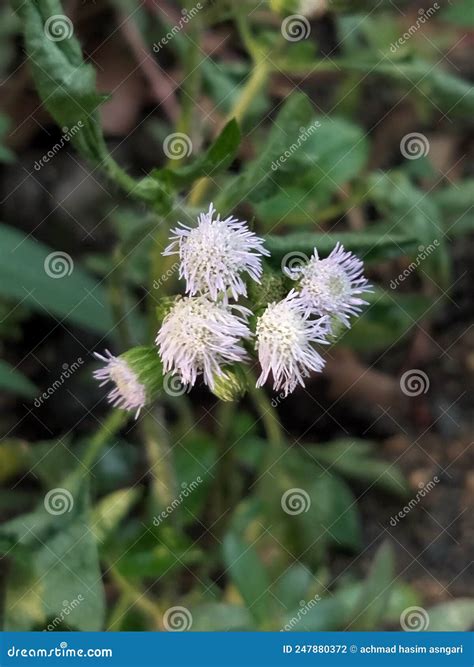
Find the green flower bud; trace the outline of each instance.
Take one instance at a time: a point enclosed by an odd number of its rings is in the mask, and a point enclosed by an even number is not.
[[[247,381],[245,375],[238,365],[237,365],[223,369],[223,374],[214,377],[214,387],[212,391],[216,397],[223,401],[235,401],[240,399],[245,393],[247,389]]]

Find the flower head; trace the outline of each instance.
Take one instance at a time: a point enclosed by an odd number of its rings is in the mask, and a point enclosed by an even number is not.
[[[109,350],[105,350],[105,355],[94,353],[96,358],[105,363],[103,367],[93,372],[94,378],[100,381],[100,387],[111,381],[114,385],[107,397],[112,406],[131,411],[136,410],[136,419],[141,410],[145,405],[147,401],[147,394],[145,385],[139,379],[138,375],[124,358],[113,356]]]
[[[316,350],[312,347],[311,343],[326,343],[324,336],[327,331],[326,317],[315,320],[310,320],[304,311],[304,307],[293,289],[285,299],[278,302],[270,303],[257,321],[256,334],[256,346],[260,363],[262,368],[262,372],[257,382],[257,386],[262,386],[266,381],[271,371],[273,378],[273,387],[277,392],[281,387],[286,395],[294,390],[298,384],[304,387],[304,378],[309,376],[310,371],[321,371],[324,365],[324,360]]]
[[[248,229],[247,224],[232,217],[221,220],[219,215],[214,218],[215,210],[211,203],[208,213],[200,213],[197,227],[192,228],[180,223],[181,226],[173,230],[172,242],[164,251],[164,255],[179,254],[181,263],[180,270],[180,277],[186,280],[186,292],[191,296],[198,294],[209,294],[212,300],[216,300],[219,293],[226,293],[229,289],[234,299],[241,295],[246,295],[246,286],[241,274],[247,273],[253,280],[259,282],[262,273],[261,256],[270,254],[263,246],[263,240]]]
[[[320,259],[316,250],[306,265],[300,266],[290,272],[291,278],[300,280],[298,288],[299,296],[305,307],[307,313],[332,316],[343,322],[346,326],[350,328],[349,316],[359,313],[362,305],[368,303],[357,296],[370,290],[370,286],[363,274],[363,262],[350,252],[345,250],[339,242],[326,259]]]
[[[240,340],[251,335],[245,319],[249,313],[248,309],[214,302],[205,296],[179,298],[164,320],[156,339],[165,372],[177,373],[184,385],[194,385],[198,375],[202,373],[206,384],[212,389],[214,388],[214,378],[223,374],[222,368],[225,364],[242,361],[247,357]]]

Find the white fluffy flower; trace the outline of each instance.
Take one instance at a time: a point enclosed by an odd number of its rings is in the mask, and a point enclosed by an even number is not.
[[[304,307],[293,289],[284,300],[269,304],[263,314],[257,319],[256,336],[256,348],[258,352],[258,357],[262,368],[262,372],[257,382],[257,386],[262,386],[266,381],[271,371],[273,378],[273,388],[277,391],[282,387],[285,395],[293,391],[298,384],[304,387],[304,378],[308,377],[311,371],[321,371],[324,365],[324,361],[320,354],[312,347],[312,343],[326,343],[324,336],[327,331],[326,317],[310,321],[304,311]]]
[[[368,303],[362,299],[358,295],[370,290],[370,286],[363,274],[363,262],[350,252],[345,250],[339,242],[326,259],[320,259],[316,250],[306,265],[298,267],[288,273],[292,278],[300,280],[298,288],[299,296],[308,314],[314,314],[334,316],[350,328],[349,317],[359,313],[362,305]]]
[[[186,292],[191,296],[198,294],[208,294],[215,301],[219,293],[226,293],[229,289],[234,299],[241,295],[246,295],[246,286],[241,274],[247,273],[253,280],[260,282],[262,271],[261,256],[270,254],[263,246],[263,240],[249,230],[247,224],[232,217],[221,220],[219,215],[214,219],[215,209],[211,203],[208,212],[199,215],[198,226],[192,228],[180,223],[181,226],[171,231],[176,235],[171,238],[172,242],[164,251],[164,255],[180,254],[180,277],[186,280]]]
[[[216,303],[203,296],[198,297],[183,297],[178,300],[165,318],[156,339],[165,373],[170,372],[177,374],[184,385],[194,385],[198,375],[202,373],[206,384],[214,389],[214,377],[222,375],[221,367],[226,364],[246,360],[246,354],[241,342],[241,338],[248,338],[251,334],[245,320],[250,312],[245,308]]]
[[[139,381],[138,376],[125,359],[112,355],[110,351],[106,350],[104,355],[93,353],[96,358],[105,363],[105,366],[93,372],[94,378],[101,381],[100,386],[102,386],[109,382],[113,383],[114,387],[107,395],[108,401],[115,407],[131,411],[136,411],[135,417],[137,418],[141,410],[146,405],[147,395],[145,386]]]

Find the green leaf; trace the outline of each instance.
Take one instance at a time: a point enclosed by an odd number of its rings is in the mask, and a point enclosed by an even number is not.
[[[223,171],[228,168],[234,159],[240,144],[241,136],[237,122],[233,118],[226,125],[218,137],[208,150],[191,164],[174,169],[166,168],[153,171],[151,175],[159,181],[162,180],[175,187],[181,187],[190,184],[195,180],[202,177],[214,177],[218,172]]]
[[[67,320],[92,331],[107,333],[113,329],[113,321],[105,290],[90,275],[74,264],[71,257],[64,253],[57,254],[48,247],[19,231],[0,223],[0,295],[26,303],[36,311]],[[58,276],[58,272],[64,277],[52,277],[55,272]]]
[[[105,159],[108,155],[100,126],[97,108],[108,98],[96,92],[95,72],[92,65],[84,63],[79,43],[73,35],[74,27],[71,21],[65,15],[60,3],[55,0],[13,0],[13,5],[21,19],[23,29],[26,52],[36,87],[45,106],[61,128],[75,129],[71,141],[84,156],[96,163]],[[53,17],[60,17],[57,29],[62,29],[65,37],[58,40],[49,39],[46,32],[54,30],[54,22],[47,23]]]
[[[274,594],[278,601],[284,606],[285,610],[295,608],[299,605],[301,600],[304,600],[313,581],[313,577],[311,572],[304,564],[299,563],[291,565],[277,581],[273,589]]]
[[[427,629],[434,632],[438,631],[446,631],[458,632],[470,630],[474,624],[474,598],[460,598],[455,600],[437,605],[428,609],[429,621],[429,625]]]
[[[357,604],[353,613],[350,625],[350,630],[371,630],[377,627],[385,611],[389,601],[392,587],[395,577],[393,549],[389,543],[384,542],[377,552],[362,590]]]
[[[291,252],[302,252],[309,257],[315,248],[322,257],[327,256],[334,248],[337,242],[343,244],[345,249],[356,253],[367,263],[411,254],[416,251],[419,242],[411,231],[393,231],[392,225],[378,224],[359,232],[312,233],[306,232],[296,232],[282,236],[268,235],[265,240],[265,245],[272,254],[270,261],[274,264],[280,264],[285,255]]]
[[[254,546],[247,544],[231,532],[225,537],[223,545],[223,553],[226,569],[246,604],[249,611],[259,624],[265,624],[269,618],[269,593],[270,583],[267,572],[257,553]]]
[[[26,377],[7,362],[0,359],[0,388],[9,393],[10,393],[27,398],[31,398],[38,394],[38,388]]]
[[[60,617],[64,608],[81,596],[82,601],[70,611],[65,620],[68,626],[81,631],[96,631],[102,629],[104,616],[104,595],[96,542],[89,528],[89,503],[87,486],[77,478],[65,479],[61,488],[51,489],[32,513],[21,516],[3,525],[0,530],[1,545],[3,549],[9,541],[12,549],[10,555],[14,560],[14,567],[21,568],[29,561],[34,577],[35,586],[29,592],[33,605],[39,594],[44,615],[48,619]]]
[[[375,455],[375,448],[374,443],[364,440],[350,439],[340,439],[327,444],[311,445],[309,451],[313,457],[349,479],[359,481],[365,484],[372,484],[376,487],[405,498],[409,493],[409,486],[399,467],[382,460],[378,460]]]
[[[301,128],[306,126],[314,116],[313,108],[308,98],[304,94],[296,93],[288,98],[279,112],[267,137],[263,148],[256,159],[248,164],[244,172],[233,182],[228,191],[224,193],[223,198],[227,205],[223,208],[231,207],[240,200],[247,198],[254,202],[261,201],[275,191],[276,187],[272,163],[280,158],[283,153],[288,149],[301,133]]]
[[[415,234],[418,240],[418,246],[413,255],[425,250],[430,250],[418,264],[420,272],[428,276],[436,283],[446,287],[449,280],[450,267],[443,225],[438,207],[432,197],[427,193],[415,187],[402,172],[393,172],[389,174],[378,174],[370,179],[371,185],[370,191],[373,202],[385,215],[395,229],[410,234]]]

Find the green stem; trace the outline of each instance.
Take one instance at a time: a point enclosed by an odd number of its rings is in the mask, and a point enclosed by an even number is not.
[[[88,474],[96,461],[103,448],[114,436],[125,423],[129,416],[128,412],[121,410],[113,410],[102,424],[100,428],[90,440],[82,461],[82,466],[88,471],[83,474]]]
[[[224,124],[233,118],[240,124],[253,100],[258,94],[260,90],[264,87],[270,71],[268,61],[262,59],[256,64],[241,93],[237,102],[226,118]],[[197,181],[193,187],[189,196],[189,206],[195,206],[199,205],[213,181],[208,176]]]
[[[112,580],[121,592],[123,597],[133,606],[135,606],[145,614],[151,621],[154,630],[163,630],[162,617],[163,616],[155,600],[150,597],[145,593],[136,588],[126,579],[122,576],[116,567],[112,566],[107,570]],[[116,609],[113,615],[114,617],[114,623],[116,623],[119,617]],[[112,618],[109,625],[109,629],[112,624]]]
[[[171,454],[168,439],[168,433],[161,423],[164,419],[164,415],[159,412],[157,420],[150,415],[148,415],[143,419],[142,426],[147,454],[152,480],[151,484],[152,488],[153,502],[152,513],[157,512],[170,504],[177,494],[176,483],[173,466],[170,458]]]

